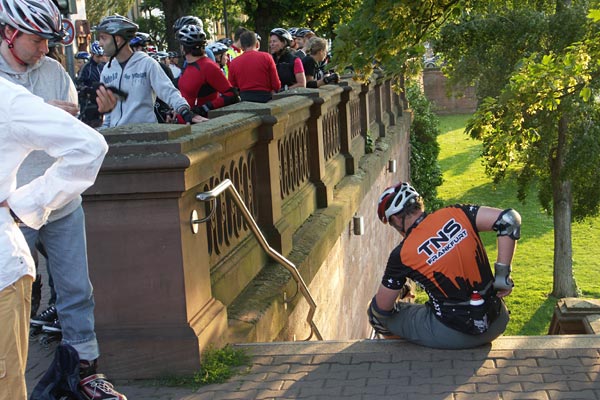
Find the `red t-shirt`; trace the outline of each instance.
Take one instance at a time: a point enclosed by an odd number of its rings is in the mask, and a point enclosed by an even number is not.
[[[241,92],[248,91],[264,91],[269,92],[273,91],[277,92],[280,88],[280,83],[275,63],[271,55],[265,52],[251,50],[245,52],[234,59],[229,66],[229,70],[228,77],[231,84],[235,87],[239,88]]]
[[[180,77],[178,83],[178,87],[182,95],[191,107],[200,106],[210,101],[215,109],[219,108],[224,106],[225,101],[224,97],[218,95],[232,96],[232,87],[218,65],[207,57],[203,57],[192,63],[187,64]]]

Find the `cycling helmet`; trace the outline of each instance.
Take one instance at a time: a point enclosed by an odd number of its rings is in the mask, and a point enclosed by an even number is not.
[[[257,42],[261,42],[261,40],[262,40],[260,35],[259,34],[255,32],[255,34]]]
[[[214,55],[218,55],[227,52],[228,48],[226,45],[220,42],[214,42],[207,45],[208,49],[212,51]]]
[[[310,33],[314,34],[314,32],[308,28],[299,28],[296,33],[296,37],[300,37],[302,38],[306,36],[306,35]]]
[[[98,41],[95,41],[91,44],[90,49],[91,54],[100,56],[104,55],[104,50]]]
[[[203,30],[199,26],[195,25],[185,25],[181,27],[177,33],[177,38],[181,44],[188,47],[192,47],[206,44],[206,35]]]
[[[288,31],[291,35],[292,37],[296,37],[297,36],[296,34],[299,28],[297,27],[291,27],[293,28],[289,28]]]
[[[223,44],[229,48],[230,47],[234,44],[233,43],[232,39],[228,38],[223,38],[217,41]]]
[[[193,25],[198,26],[202,31],[203,29],[203,23],[201,19],[195,16],[187,15],[189,16],[183,16],[177,19],[174,24],[173,27],[174,32],[177,33],[183,26],[188,25]]]
[[[78,59],[89,60],[91,56],[89,55],[91,54],[86,51],[81,51],[77,53],[76,52],[75,59]]]
[[[149,54],[155,54],[157,53],[157,49],[156,47],[152,45],[148,45],[146,48],[146,52]]]
[[[403,211],[407,205],[415,203],[420,196],[418,192],[408,183],[401,183],[397,185],[387,188],[381,195],[379,199],[377,211],[379,219],[384,223],[387,223],[390,217]]]
[[[48,40],[62,40],[64,33],[61,14],[56,5],[50,0],[0,0],[0,23],[7,24],[20,31],[30,34],[34,34]]]
[[[99,32],[105,32],[111,35],[116,36],[122,36],[125,40],[130,40],[135,37],[139,26],[126,17],[116,14],[114,15],[103,18],[98,25],[93,28],[94,31]]]
[[[163,51],[158,51],[157,54],[158,58],[161,59],[165,59],[169,57],[168,53]]]
[[[287,46],[290,46],[293,39],[292,38],[291,34],[286,30],[282,28],[273,28],[275,29],[271,30],[270,35],[276,35],[279,39],[287,44]]]
[[[137,32],[133,38],[129,41],[130,46],[134,47],[135,46],[144,46],[148,43],[151,42],[150,35],[147,33],[141,32]]]

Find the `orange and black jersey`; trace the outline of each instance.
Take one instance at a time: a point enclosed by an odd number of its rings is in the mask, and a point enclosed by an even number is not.
[[[481,241],[476,225],[476,217],[480,206],[466,205],[455,205],[438,210],[430,214],[426,214],[409,229],[405,239],[391,252],[382,282],[385,287],[397,291],[406,283],[406,278],[410,278],[424,288],[434,303],[440,303],[446,300],[455,301],[467,301],[473,290],[484,291],[487,285],[494,279],[485,249]]]

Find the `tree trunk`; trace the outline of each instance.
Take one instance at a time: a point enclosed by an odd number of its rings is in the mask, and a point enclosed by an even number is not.
[[[566,154],[568,122],[565,116],[560,118],[558,126],[558,141],[556,153],[551,166],[553,193],[554,242],[554,275],[552,295],[558,298],[571,297],[577,297],[577,286],[573,275],[572,260],[572,231],[571,227],[572,219],[571,213],[572,207],[572,190],[570,180],[564,178],[563,173]]]
[[[279,12],[277,9],[277,4],[270,1],[259,1],[252,19],[255,21],[256,32],[261,36],[260,50],[269,52],[269,42],[270,38],[269,34],[272,29],[279,27],[277,24],[279,20]]]
[[[174,35],[172,27],[176,19],[182,16],[187,15],[189,8],[189,2],[187,2],[176,0],[161,0],[162,8],[165,17],[166,35],[166,39],[168,46],[167,48],[170,49],[179,50],[180,46]]]

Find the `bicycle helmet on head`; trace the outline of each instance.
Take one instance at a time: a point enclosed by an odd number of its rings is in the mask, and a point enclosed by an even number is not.
[[[91,44],[90,49],[91,54],[100,56],[104,55],[104,50],[98,41],[95,41]]]
[[[296,37],[296,34],[299,28],[297,27],[291,27],[293,28],[289,28],[288,31],[291,35],[292,37]]]
[[[183,26],[189,25],[193,25],[198,26],[202,31],[203,29],[203,23],[201,19],[195,16],[187,15],[189,16],[183,16],[177,19],[174,24],[173,26],[173,30],[176,34]]]
[[[177,38],[181,44],[188,47],[200,46],[206,44],[206,35],[200,27],[196,25],[185,25],[180,28],[177,34]]]
[[[401,183],[397,185],[387,188],[381,195],[379,199],[377,211],[379,219],[384,223],[388,222],[390,217],[405,210],[406,206],[410,204],[414,204],[420,196],[418,192],[408,183]]]
[[[308,34],[314,34],[314,32],[308,28],[299,28],[296,33],[296,36],[299,37],[303,38],[304,37]]]
[[[223,38],[217,41],[223,44],[229,48],[230,47],[233,45],[233,40],[229,38]]]
[[[286,30],[282,28],[273,28],[275,29],[271,30],[270,35],[274,35],[278,37],[281,41],[286,43],[287,46],[290,46],[293,39],[291,34]]]
[[[7,24],[19,31],[29,34],[33,34],[49,40],[62,40],[64,33],[61,14],[56,5],[50,0],[0,0],[0,23]],[[14,38],[7,38],[10,44]]]
[[[121,36],[128,41],[135,37],[139,26],[129,19],[120,15],[116,14],[103,18],[97,26],[93,27],[93,30],[97,32],[104,32],[109,34],[113,36]]]
[[[208,49],[212,51],[214,55],[218,55],[227,52],[228,48],[226,45],[220,42],[214,42],[207,45]]]
[[[89,55],[91,54],[85,51],[79,51],[81,52],[77,52],[75,56],[75,59],[78,59],[89,60],[91,56]]]

